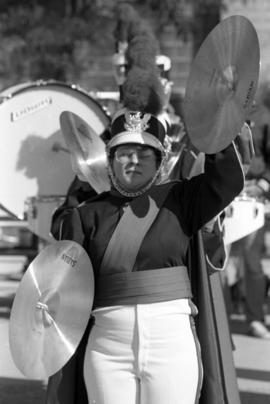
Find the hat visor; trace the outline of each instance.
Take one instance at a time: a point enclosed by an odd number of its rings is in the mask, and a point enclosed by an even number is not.
[[[152,147],[161,151],[162,152],[164,152],[164,149],[161,143],[157,138],[150,134],[146,132],[141,133],[135,132],[126,132],[126,131],[120,133],[112,138],[107,145],[108,149],[125,144],[138,144]]]

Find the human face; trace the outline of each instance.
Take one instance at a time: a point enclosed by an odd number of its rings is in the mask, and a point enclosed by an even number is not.
[[[157,169],[157,158],[153,148],[147,146],[143,146],[135,144],[127,144],[118,146],[115,152],[112,165],[114,174],[120,186],[127,191],[135,191],[139,190],[145,186],[151,181],[155,174]]]

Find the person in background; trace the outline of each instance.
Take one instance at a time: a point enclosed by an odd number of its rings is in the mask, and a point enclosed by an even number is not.
[[[267,293],[268,278],[264,272],[262,264],[262,258],[265,252],[265,225],[263,227],[235,243],[232,248],[232,254],[242,257],[243,273],[243,277],[241,281],[244,285],[240,289],[240,295],[244,300],[244,310],[248,327],[248,333],[256,338],[270,339],[270,331],[265,322],[265,305]],[[255,103],[250,115],[250,125],[252,130],[255,153],[246,176],[246,180],[244,190],[245,195],[252,198],[263,201],[270,198],[270,113],[267,104],[267,97]]]

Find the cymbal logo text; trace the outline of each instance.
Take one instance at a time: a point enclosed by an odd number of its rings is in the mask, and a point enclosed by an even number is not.
[[[74,268],[77,263],[78,255],[78,251],[75,247],[71,247],[67,252],[62,254],[61,259],[69,265],[73,266]]]
[[[252,92],[254,85],[254,81],[251,81],[248,89],[247,94],[243,107],[245,109],[248,105],[251,99]]]

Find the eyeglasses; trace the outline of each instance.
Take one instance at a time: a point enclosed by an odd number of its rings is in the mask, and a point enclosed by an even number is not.
[[[115,152],[115,160],[121,163],[126,163],[130,161],[134,154],[135,155],[136,155],[139,160],[143,161],[147,161],[154,158],[155,157],[155,153],[153,149],[148,147],[142,146],[137,146],[133,147],[118,147]]]

